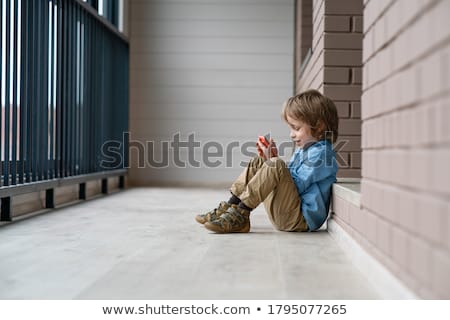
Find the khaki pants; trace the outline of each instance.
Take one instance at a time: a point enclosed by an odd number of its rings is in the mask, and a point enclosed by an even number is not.
[[[285,231],[308,231],[308,227],[304,218],[301,212],[301,199],[298,194],[296,187],[288,169],[284,161],[280,159],[264,161],[262,157],[255,157],[249,163],[245,169],[231,186],[231,192],[236,196],[247,206],[251,208],[256,208],[262,201],[272,223],[278,230]]]

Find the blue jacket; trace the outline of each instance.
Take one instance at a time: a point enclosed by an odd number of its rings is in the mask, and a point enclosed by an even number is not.
[[[338,169],[335,152],[331,143],[327,140],[321,140],[302,149],[300,148],[296,149],[288,165],[289,170],[297,188],[298,193],[301,198],[301,209],[307,223],[310,231],[317,230],[325,221],[327,217],[330,203],[331,189],[332,184],[336,181],[336,174]]]

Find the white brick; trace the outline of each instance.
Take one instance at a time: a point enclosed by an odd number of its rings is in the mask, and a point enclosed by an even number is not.
[[[411,259],[409,269],[414,276],[418,278],[418,279],[422,284],[426,284],[430,282],[431,266],[432,249],[423,239],[419,238],[412,237],[410,240],[411,246],[410,251]]]
[[[365,218],[367,225],[367,229],[366,238],[374,245],[376,245],[377,241],[377,220],[378,218],[372,213],[366,210],[362,210],[364,219]],[[376,202],[379,199],[375,199]]]
[[[420,195],[418,198],[419,211],[417,215],[418,221],[418,233],[424,238],[433,243],[437,247],[446,242],[446,232],[445,228],[447,204],[443,201],[438,198],[425,195]]]
[[[429,56],[423,60],[420,64],[421,68],[422,81],[420,82],[421,86],[420,94],[420,99],[424,100],[438,94],[442,87],[441,83],[440,62],[440,57],[438,54],[434,54]]]
[[[442,88],[442,91],[450,90],[450,46],[447,46],[445,49],[441,50],[440,65],[440,73],[441,71],[440,80]]]
[[[410,263],[409,261],[410,257],[409,258],[410,250],[409,237],[405,231],[397,227],[393,227],[392,234],[393,239],[392,242],[393,247],[392,250],[392,254],[393,258],[398,264],[402,269],[407,269]]]
[[[382,219],[377,219],[377,233],[376,237],[377,245],[386,255],[391,256],[392,254],[392,227],[387,222]]]
[[[433,268],[431,273],[432,281],[432,287],[435,292],[437,292],[439,299],[450,299],[450,260],[448,252],[439,251],[435,249],[432,256],[433,262]]]
[[[431,190],[447,195],[450,195],[450,170],[449,166],[450,162],[450,150],[446,149],[437,149],[433,151],[431,167]]]
[[[406,191],[400,191],[398,197],[399,195],[399,211],[397,217],[398,219],[397,224],[401,226],[411,233],[417,233],[418,226],[417,211],[417,199],[415,194],[410,193]]]
[[[401,219],[398,217],[399,213],[400,203],[399,196],[400,190],[396,187],[392,187],[389,192],[387,200],[386,200],[388,204],[387,208],[388,210],[386,214],[386,215],[393,225],[398,225],[398,221]]]
[[[419,188],[424,190],[428,190],[431,185],[430,166],[431,160],[432,162],[432,157],[429,150],[423,149],[418,149],[411,151],[410,156],[411,165],[409,169],[410,169],[410,174],[409,185],[414,188]]]

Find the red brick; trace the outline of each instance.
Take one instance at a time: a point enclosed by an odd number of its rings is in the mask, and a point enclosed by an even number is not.
[[[363,17],[361,16],[354,16],[353,18],[352,16],[353,22],[353,30],[351,31],[361,33],[363,30]]]
[[[352,102],[351,105],[351,117],[354,118],[361,118],[361,103],[359,102]]]
[[[362,91],[361,90],[361,86],[359,85],[324,85],[324,94],[333,100],[339,100],[343,101],[348,100],[355,100],[359,101],[361,98]]]
[[[352,168],[361,168],[361,153],[351,153],[350,156],[350,163]]]
[[[358,15],[362,15],[363,11],[362,0],[342,0],[338,1],[330,0],[326,0],[325,3],[325,14],[339,14]]]
[[[353,49],[362,50],[362,34],[358,33],[325,33],[324,36],[325,45],[325,49]]]
[[[350,167],[349,154],[348,152],[339,152],[337,158],[338,165],[340,169],[348,168]]]
[[[349,68],[341,67],[325,67],[324,70],[324,82],[327,83],[348,84],[350,81],[350,72]]]
[[[353,151],[360,151],[361,149],[361,137],[359,136],[347,136],[339,135],[337,142],[335,144],[335,148],[338,144],[339,146],[339,150],[335,150],[338,151],[350,152]]]
[[[350,110],[349,103],[347,102],[335,102],[335,103],[338,113],[339,118],[346,118],[350,117]]]
[[[324,52],[325,66],[355,66],[360,67],[362,64],[362,50],[343,50],[325,49]]]
[[[341,119],[339,122],[339,133],[345,135],[361,135],[361,120],[359,119]]]
[[[352,75],[353,75],[352,79],[352,83],[355,84],[361,84],[362,82],[362,68],[353,68],[352,71]]]
[[[347,32],[351,31],[350,28],[350,19],[352,19],[348,16],[325,16],[325,32]]]
[[[345,169],[340,169],[337,174],[337,177],[356,178],[361,178],[361,170],[359,169],[347,169],[343,168]]]

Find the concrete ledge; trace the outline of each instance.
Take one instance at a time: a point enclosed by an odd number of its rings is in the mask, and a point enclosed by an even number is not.
[[[369,254],[343,229],[332,219],[330,219],[327,226],[329,233],[339,246],[343,248],[344,251],[349,257],[352,262],[367,279],[383,300],[384,299],[420,299],[399,280],[385,267],[373,257]]]
[[[332,193],[341,198],[355,205],[356,206],[360,207],[360,183],[358,182],[346,183],[341,183],[339,182],[332,185]]]

